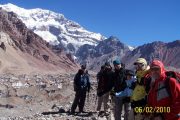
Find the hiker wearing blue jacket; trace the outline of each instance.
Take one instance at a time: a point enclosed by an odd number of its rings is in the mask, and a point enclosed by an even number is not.
[[[71,114],[74,114],[75,112],[76,107],[78,106],[79,108],[79,112],[84,112],[84,106],[86,97],[86,93],[90,91],[90,83],[88,71],[86,70],[86,66],[84,65],[82,65],[81,68],[75,76],[74,81],[74,91],[76,92],[75,96],[74,101],[71,108]]]
[[[135,87],[135,83],[136,79],[134,77],[134,72],[130,70],[126,70],[126,81],[125,79],[126,86],[123,91],[117,92],[115,93],[116,97],[118,97],[122,99],[123,100],[124,110],[125,111],[124,116],[124,120],[131,120],[129,119],[128,119],[130,115],[131,106],[130,99],[131,96],[134,88]]]

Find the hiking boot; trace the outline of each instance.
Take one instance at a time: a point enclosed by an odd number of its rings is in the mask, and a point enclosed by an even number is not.
[[[80,113],[86,113],[86,112],[82,110],[80,111],[78,112]]]
[[[99,111],[98,114],[98,116],[103,116],[104,112],[105,111]]]
[[[71,110],[69,114],[71,115],[75,115],[75,111]]]
[[[104,111],[104,116],[108,116],[109,114],[110,113],[106,111],[105,113]]]

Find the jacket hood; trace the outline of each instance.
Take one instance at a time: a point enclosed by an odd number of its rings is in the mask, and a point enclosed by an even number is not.
[[[154,67],[159,67],[161,71],[161,77],[165,77],[165,73],[166,71],[164,65],[161,61],[157,60],[153,60],[153,61],[150,66],[151,68]]]

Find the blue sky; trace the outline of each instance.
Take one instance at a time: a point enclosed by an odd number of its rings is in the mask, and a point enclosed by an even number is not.
[[[130,45],[135,46],[141,45],[147,43],[158,40],[158,41],[162,41],[167,42],[179,39],[180,41],[180,0],[0,0],[0,4],[11,3],[15,4],[21,7],[28,8],[42,8],[47,9],[64,14],[66,18],[70,19],[77,22],[81,25],[88,30],[95,32],[101,33],[103,35],[107,37],[112,36],[110,35],[116,36],[123,42]]]

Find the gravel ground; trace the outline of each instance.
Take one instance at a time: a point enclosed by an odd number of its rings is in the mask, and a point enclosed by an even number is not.
[[[0,75],[0,120],[110,120],[112,115],[98,117],[98,114],[95,109],[97,104],[96,93],[96,88],[95,75],[90,75],[92,86],[91,91],[87,97],[86,101],[85,108],[86,113],[78,113],[74,115],[70,115],[69,112],[73,99],[74,99],[73,82],[74,74],[52,75],[18,75],[18,76],[11,74]]]

